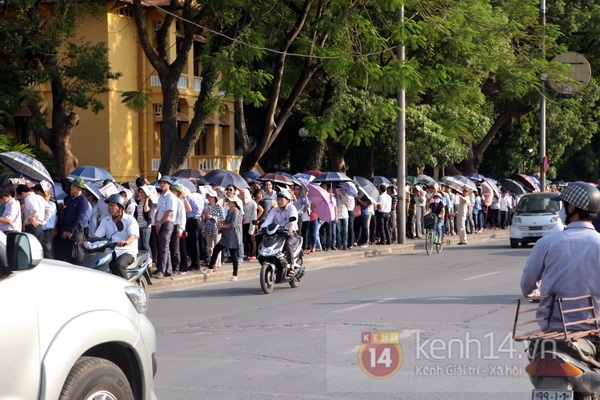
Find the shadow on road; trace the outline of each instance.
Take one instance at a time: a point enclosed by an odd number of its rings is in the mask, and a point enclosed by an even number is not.
[[[261,289],[257,281],[256,283],[256,287],[239,287],[225,286],[230,284],[235,285],[240,283],[230,282],[232,283],[224,283],[222,288],[215,288],[215,285],[205,289],[192,289],[172,291],[156,292],[151,292],[150,298],[172,299],[183,298],[197,298],[208,297],[212,298],[217,297],[248,297],[257,295],[266,296]],[[273,295],[276,295],[276,291],[282,291],[291,290],[292,288],[287,285],[276,285]]]
[[[384,305],[387,304],[417,304],[426,305],[463,304],[475,305],[494,304],[505,304],[509,305],[516,304],[517,299],[521,298],[520,294],[514,292],[514,294],[479,296],[435,296],[401,299],[395,299],[383,301],[379,299],[361,300],[342,302],[314,303],[317,305],[356,305],[376,303]]]

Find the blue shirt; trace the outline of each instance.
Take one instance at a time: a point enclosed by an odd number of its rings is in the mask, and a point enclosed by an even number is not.
[[[596,310],[600,310],[600,235],[589,222],[576,221],[570,223],[564,231],[554,233],[540,239],[535,245],[525,266],[521,281],[521,289],[524,296],[528,295],[537,287],[536,282],[541,279],[540,291],[542,295],[556,295],[556,297],[575,297],[585,295],[592,295]],[[555,306],[550,330],[562,330],[558,306]],[[570,313],[565,315],[567,322],[590,318],[586,313]],[[564,303],[565,307],[574,308],[589,305],[584,299],[580,301],[571,301]],[[570,331],[593,329],[591,324],[580,324],[569,327]],[[538,318],[547,317],[548,310],[538,311]],[[542,300],[542,305],[549,305],[549,301]],[[545,322],[540,322],[541,326],[545,326]]]
[[[48,201],[48,203],[52,211],[52,214],[47,223],[43,226],[43,230],[51,230],[55,228],[56,222],[57,208],[56,204],[52,201]]]
[[[186,213],[186,218],[191,218],[200,219],[201,217],[202,211],[204,207],[204,198],[202,195],[194,193],[186,197],[189,204],[191,205],[192,211]]]
[[[84,228],[87,224],[87,215],[90,204],[83,194],[75,198],[69,197],[65,198],[65,203],[62,221],[62,232],[67,232],[74,233],[77,229],[79,224]]]

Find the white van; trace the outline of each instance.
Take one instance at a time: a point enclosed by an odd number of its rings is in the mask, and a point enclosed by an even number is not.
[[[519,243],[524,246],[554,232],[562,231],[564,226],[559,217],[559,211],[561,207],[561,202],[549,199],[557,193],[531,193],[521,197],[515,210],[510,231],[510,244],[512,248],[517,248]]]

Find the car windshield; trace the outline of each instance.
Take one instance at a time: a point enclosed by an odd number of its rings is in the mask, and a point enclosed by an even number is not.
[[[561,206],[560,201],[552,200],[550,199],[550,195],[546,196],[535,195],[533,196],[526,196],[522,197],[517,206],[515,213],[518,214],[542,214],[546,213],[551,214],[555,214],[559,211]]]

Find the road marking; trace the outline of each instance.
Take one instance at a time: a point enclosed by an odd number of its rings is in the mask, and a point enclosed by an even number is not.
[[[462,279],[463,281],[467,281],[476,279],[493,275],[500,273],[502,271],[496,271],[488,273],[479,275],[478,275],[467,278]]]
[[[333,313],[341,313],[358,309],[373,305],[378,304],[384,303],[389,301],[398,300],[395,298],[388,298],[380,300],[357,305],[333,311]]]

